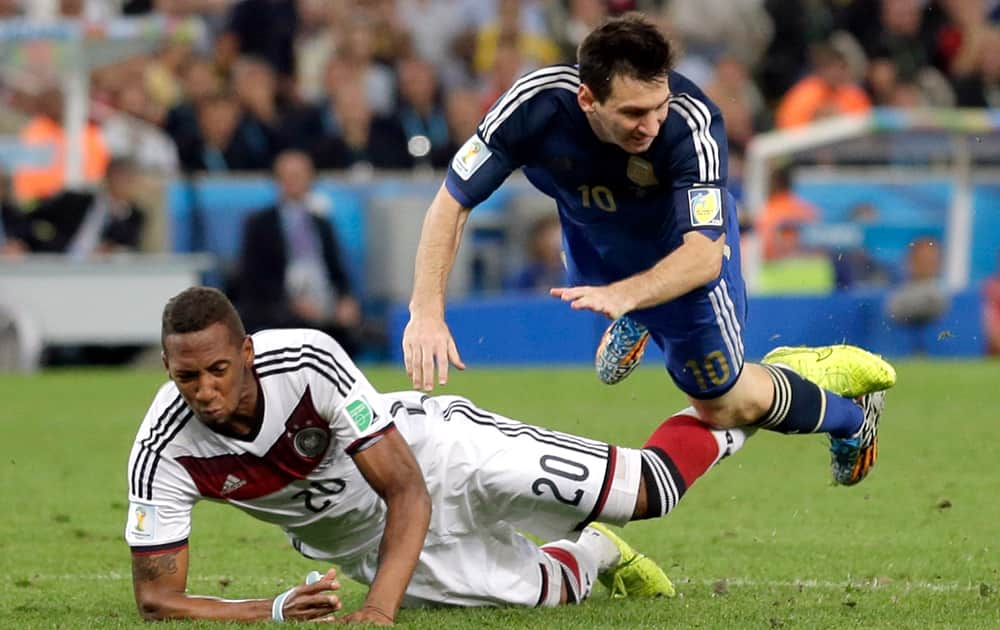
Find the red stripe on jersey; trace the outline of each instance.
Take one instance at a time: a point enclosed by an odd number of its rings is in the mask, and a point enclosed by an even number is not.
[[[146,547],[134,546],[129,547],[133,556],[146,556],[159,555],[175,551],[188,546],[189,539],[185,538],[179,541]]]
[[[553,546],[542,546],[540,549],[553,558],[569,571],[570,577],[574,579],[577,587],[575,591],[579,592],[581,581],[579,566],[575,557],[569,552],[561,548]]]
[[[613,445],[609,445],[608,452],[608,461],[602,485],[597,501],[588,516],[575,527],[573,531],[581,531],[591,522],[598,519],[605,506],[612,487],[617,463],[617,447]]]
[[[313,405],[308,387],[285,423],[285,430],[264,456],[260,457],[247,453],[205,457],[183,456],[176,458],[190,474],[203,497],[227,500],[249,500],[270,494],[300,479],[306,478],[323,459],[331,441],[331,432],[328,422],[321,417]]]

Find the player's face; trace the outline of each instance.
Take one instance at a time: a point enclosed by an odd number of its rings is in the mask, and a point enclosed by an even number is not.
[[[643,81],[620,75],[612,78],[610,94],[603,103],[596,101],[586,85],[582,86],[579,101],[598,137],[603,141],[615,144],[629,153],[635,154],[647,151],[658,134],[668,112],[669,85],[666,76],[661,80]]]
[[[224,426],[234,414],[249,416],[254,413],[256,402],[256,382],[252,374],[253,350],[251,338],[247,336],[240,342],[233,339],[227,327],[222,323],[216,323],[200,331],[169,335],[165,338],[163,359],[165,367],[187,403],[203,423],[210,426]]]

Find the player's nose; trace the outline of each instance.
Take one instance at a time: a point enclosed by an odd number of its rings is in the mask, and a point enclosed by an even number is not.
[[[195,394],[196,401],[203,403],[211,402],[215,397],[217,391],[210,378],[204,378],[199,379],[197,388]]]
[[[640,122],[639,129],[642,134],[649,136],[656,136],[663,121],[659,114],[654,111],[645,115]]]

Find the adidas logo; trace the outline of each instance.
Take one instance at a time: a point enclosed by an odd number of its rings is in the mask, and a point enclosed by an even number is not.
[[[246,485],[246,481],[230,473],[227,477],[221,490],[221,495],[227,495]]]

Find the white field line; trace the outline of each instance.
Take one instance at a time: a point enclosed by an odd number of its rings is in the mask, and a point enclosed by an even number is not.
[[[977,591],[980,587],[980,582],[971,583],[883,580],[876,579],[859,581],[835,581],[811,579],[781,580],[764,580],[736,577],[728,577],[715,580],[703,579],[699,580],[675,579],[677,586],[692,585],[719,588],[791,588],[801,590],[844,590],[869,591],[884,590],[922,591],[946,593],[950,592]],[[82,583],[93,581],[131,581],[131,574],[123,572],[109,572],[97,574],[63,574],[5,575],[2,580],[8,584],[26,579],[31,582],[62,581],[72,581]],[[291,576],[278,577],[266,576],[195,576],[188,577],[189,582],[209,583],[214,582],[237,582],[241,584],[254,584],[280,585],[292,582]]]

